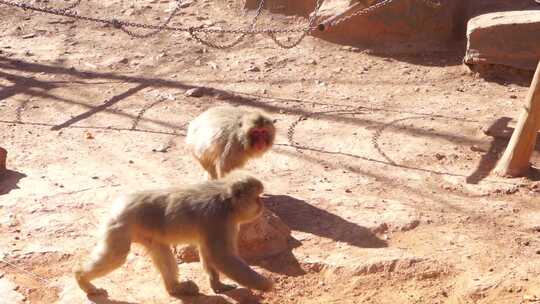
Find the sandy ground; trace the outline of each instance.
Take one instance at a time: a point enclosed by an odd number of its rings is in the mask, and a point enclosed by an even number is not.
[[[505,179],[488,175],[507,142],[529,87],[525,80],[481,79],[460,65],[464,46],[460,44],[445,51],[420,51],[414,55],[380,54],[332,44],[309,37],[293,50],[278,49],[268,37],[256,36],[225,52],[198,45],[184,33],[163,33],[148,39],[134,39],[113,28],[0,6],[0,145],[8,150],[8,173],[0,182],[0,303],[446,303],[540,303],[540,186],[536,172],[527,178]],[[240,289],[221,296],[212,294],[198,263],[180,264],[182,278],[195,280],[205,295],[177,300],[168,296],[143,249],[135,247],[124,267],[95,283],[109,290],[109,298],[87,299],[75,285],[70,272],[73,265],[93,247],[97,228],[115,195],[120,192],[198,182],[204,174],[183,145],[186,124],[205,109],[222,103],[265,109],[278,119],[279,132],[274,150],[247,166],[267,184],[267,205],[294,231],[290,252],[256,263],[253,267],[276,280],[276,290],[266,294]],[[172,23],[177,25],[216,24],[227,28],[248,24],[254,13],[244,13],[236,2],[197,1],[185,9]],[[111,1],[106,4],[82,2],[79,11],[84,14],[153,23],[163,21],[170,6],[167,1]],[[260,24],[290,26],[304,21],[265,13]],[[184,96],[185,91],[197,85],[208,88],[201,98]],[[533,156],[532,164],[540,165],[540,145]]]

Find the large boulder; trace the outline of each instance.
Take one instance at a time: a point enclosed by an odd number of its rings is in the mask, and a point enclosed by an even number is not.
[[[534,71],[540,58],[540,10],[531,10],[527,11],[513,11],[484,14],[471,19],[468,24],[467,31],[468,44],[464,62],[470,65],[476,65],[495,64],[525,70],[529,70]]]
[[[384,47],[389,45],[408,44],[424,45],[435,43],[446,42],[454,38],[455,29],[454,14],[460,7],[460,1],[444,1],[437,7],[428,5],[425,1],[411,0],[399,0],[374,10],[368,14],[361,16],[355,16],[337,25],[328,27],[323,32],[314,32],[314,35],[326,40],[338,43],[356,45],[361,45],[365,47]],[[334,0],[321,8],[319,20],[337,20],[350,15],[370,5],[371,3],[338,0]]]
[[[344,44],[368,46],[381,46],[398,43],[409,42],[420,42],[445,41],[453,37],[454,29],[454,14],[461,2],[456,0],[442,1],[441,6],[435,7],[428,5],[424,1],[412,0],[399,0],[379,8],[364,16],[356,16],[334,26],[327,27],[324,31],[313,32],[313,35],[328,41]],[[374,0],[325,0],[318,13],[317,21],[334,20],[344,17],[378,2]],[[266,7],[271,11],[284,14],[295,14],[307,16],[313,12],[316,4],[316,0],[300,0],[296,1],[276,0],[266,0]],[[246,0],[246,8],[251,9],[257,7],[258,0]]]
[[[291,238],[291,231],[287,225],[277,216],[272,212],[265,208],[262,215],[256,220],[250,223],[246,223],[240,227],[238,245],[239,252],[240,256],[247,260],[259,260],[285,252],[290,249],[289,241]],[[183,262],[193,262],[198,260],[198,254],[195,248],[191,246],[187,246],[180,249],[176,256]]]

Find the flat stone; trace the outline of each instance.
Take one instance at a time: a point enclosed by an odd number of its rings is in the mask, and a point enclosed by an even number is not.
[[[470,65],[483,65],[490,64],[501,65],[518,69],[535,71],[540,55],[540,45],[538,42],[540,39],[540,10],[530,10],[528,11],[513,11],[484,14],[471,19],[468,23],[467,28],[467,49],[464,62]]]

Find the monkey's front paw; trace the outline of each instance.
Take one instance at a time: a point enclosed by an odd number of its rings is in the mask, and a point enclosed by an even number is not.
[[[213,286],[212,285],[212,290],[217,294],[226,292],[237,288],[238,286],[234,284],[226,284],[220,283],[219,285]]]
[[[175,296],[194,296],[199,294],[199,289],[197,285],[192,281],[185,281],[183,282],[178,282],[171,287],[168,291],[170,295]]]

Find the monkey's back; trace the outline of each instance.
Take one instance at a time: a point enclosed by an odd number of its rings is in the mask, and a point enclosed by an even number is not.
[[[224,147],[238,129],[237,125],[243,115],[249,112],[245,109],[229,106],[217,106],[209,109],[198,116],[189,124],[186,139],[186,143],[191,149],[193,154],[201,161],[204,161],[200,158],[208,158],[214,160],[218,158]]]
[[[197,243],[201,226],[210,225],[216,221],[217,214],[221,216],[229,212],[230,205],[227,204],[228,192],[225,184],[217,181],[212,181],[201,184],[179,188],[172,188],[159,190],[138,192],[125,196],[121,198],[123,206],[117,209],[110,223],[119,222],[131,223],[131,228],[135,242],[138,235],[147,238],[157,238],[160,242],[171,243]]]

